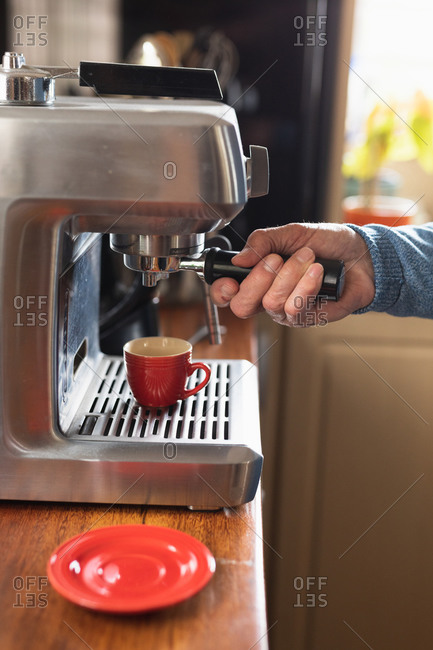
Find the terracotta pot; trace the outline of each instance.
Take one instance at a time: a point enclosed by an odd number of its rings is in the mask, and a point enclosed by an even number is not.
[[[343,201],[343,217],[345,222],[361,226],[373,223],[391,226],[398,226],[407,225],[413,223],[417,212],[417,207],[412,200],[406,198],[391,196],[373,196],[369,205],[364,204],[366,200],[363,195],[346,197]]]

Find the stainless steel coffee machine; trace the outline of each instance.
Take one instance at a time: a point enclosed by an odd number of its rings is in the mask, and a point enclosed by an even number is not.
[[[141,274],[146,287],[182,269],[198,272],[208,283],[220,275],[245,273],[231,265],[229,253],[205,249],[205,236],[231,221],[250,198],[268,191],[268,164],[266,148],[251,146],[249,158],[243,155],[235,111],[222,103],[216,73],[206,70],[163,68],[118,64],[81,63],[79,69],[27,66],[21,54],[5,53],[0,74],[0,271],[0,499],[153,504],[214,508],[238,505],[254,498],[262,467],[256,368],[246,361],[211,360],[212,377],[206,388],[193,397],[165,409],[148,409],[136,405],[127,386],[121,357],[104,355],[99,346],[100,235],[110,233],[110,247],[122,255],[126,265]],[[93,87],[97,96],[55,99],[55,80],[62,77],[76,77],[81,85]],[[332,261],[325,269],[324,292],[335,299],[341,284],[341,266],[335,274]]]
[[[267,153],[262,147],[251,147],[249,158],[243,155],[235,111],[220,101],[219,85],[213,71],[86,63],[78,69],[27,66],[22,55],[6,52],[0,72],[0,208],[1,252],[0,301],[2,317],[0,327],[0,498],[60,501],[161,504],[211,508],[240,504],[254,498],[262,466],[255,368],[245,361],[211,361],[212,379],[205,389],[192,398],[166,409],[146,409],[135,404],[125,380],[122,358],[106,356],[100,351],[98,325],[101,233],[110,234],[112,248],[123,255],[126,265],[142,274],[147,287],[184,267],[199,270],[204,264],[205,235],[232,221],[250,197],[266,193],[268,181]],[[68,97],[55,100],[55,79],[72,76],[95,89],[95,97]]]

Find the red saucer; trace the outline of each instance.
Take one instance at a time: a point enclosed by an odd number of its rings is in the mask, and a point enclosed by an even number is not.
[[[207,547],[194,537],[175,529],[145,525],[120,525],[95,529],[72,538],[58,547],[51,556],[47,568],[49,579],[52,585],[62,596],[76,604],[95,610],[114,613],[137,613],[172,605],[192,596],[205,586],[215,572],[215,559]]]

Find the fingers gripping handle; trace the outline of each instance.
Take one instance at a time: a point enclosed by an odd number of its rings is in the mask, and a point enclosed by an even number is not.
[[[217,279],[223,277],[229,277],[241,282],[250,272],[251,268],[243,268],[236,266],[232,263],[232,258],[238,253],[233,251],[227,251],[216,248],[212,248],[207,251],[206,256],[203,273],[205,281],[210,285]],[[341,260],[332,260],[316,258],[316,262],[320,263],[324,269],[323,279],[321,288],[317,295],[319,298],[335,301],[339,300],[344,287],[344,262]]]

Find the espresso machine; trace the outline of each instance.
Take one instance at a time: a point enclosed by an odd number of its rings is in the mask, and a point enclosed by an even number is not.
[[[192,262],[196,271],[204,264],[205,236],[230,222],[241,210],[249,197],[267,193],[268,174],[266,149],[252,147],[248,159],[243,154],[235,111],[223,103],[215,73],[211,70],[163,68],[118,64],[81,63],[79,69],[28,66],[20,53],[6,52],[0,72],[0,125],[2,145],[0,157],[1,304],[0,345],[0,499],[152,504],[212,508],[238,505],[254,498],[262,467],[255,367],[244,361],[209,361],[213,375],[207,387],[192,398],[163,409],[147,409],[135,404],[127,385],[121,358],[102,354],[98,341],[101,235],[109,234],[113,254],[122,253],[125,264],[142,275],[144,285],[150,287]],[[75,77],[81,85],[94,87],[95,97],[55,97],[55,80]]]
[[[134,402],[126,382],[122,358],[101,353],[98,329],[102,234],[109,234],[113,256],[121,252],[125,265],[140,274],[148,288],[184,268],[212,277],[216,252],[208,260],[205,237],[230,222],[242,209],[248,199],[268,192],[268,165],[266,148],[251,146],[248,158],[243,153],[235,111],[223,103],[214,71],[83,62],[76,71],[66,67],[31,67],[19,53],[7,52],[0,70],[0,238],[1,246],[0,307],[0,499],[173,505],[208,509],[239,505],[254,498],[262,468],[256,367],[243,360],[210,360],[212,375],[208,386],[193,397],[164,409],[147,409]],[[68,77],[94,89],[95,96],[55,98],[55,79]],[[190,386],[202,379],[193,375]]]

